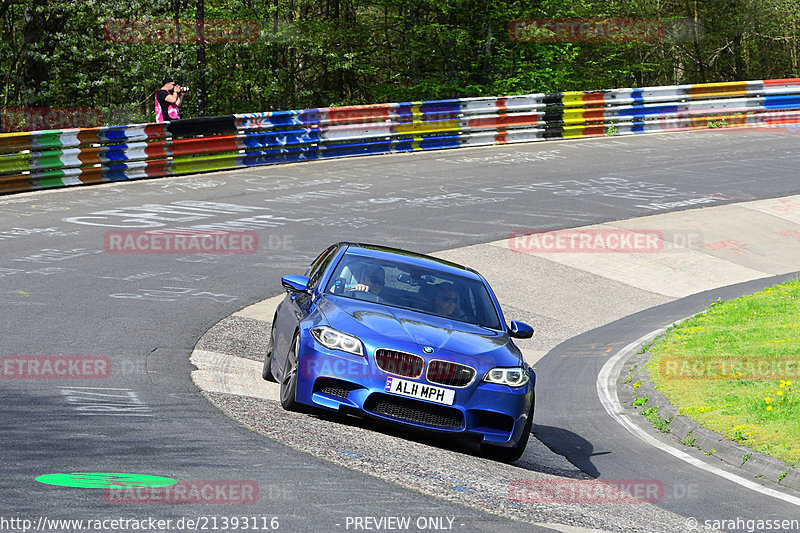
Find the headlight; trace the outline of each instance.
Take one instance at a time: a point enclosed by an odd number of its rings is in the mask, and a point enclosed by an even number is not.
[[[529,375],[525,368],[520,367],[506,368],[498,368],[500,367],[489,370],[483,377],[483,381],[487,382],[515,387],[520,387],[528,383],[529,379]]]
[[[361,341],[355,337],[326,326],[319,326],[311,329],[312,336],[321,344],[329,349],[338,350],[357,355],[363,356],[363,349]]]

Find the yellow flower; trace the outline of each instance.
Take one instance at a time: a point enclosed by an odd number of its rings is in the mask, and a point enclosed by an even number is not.
[[[767,406],[767,411],[772,411],[773,409],[773,407],[771,406]]]
[[[789,386],[793,385],[792,384],[792,381],[790,380],[785,382],[787,383],[786,384]]]
[[[780,383],[780,388],[785,388],[786,384],[787,383],[784,382]]]
[[[770,397],[766,397],[765,399],[765,403],[770,404],[772,400],[772,398]]]
[[[778,390],[777,392],[776,390],[776,395],[781,396],[779,395],[783,395],[783,391],[782,390]]]

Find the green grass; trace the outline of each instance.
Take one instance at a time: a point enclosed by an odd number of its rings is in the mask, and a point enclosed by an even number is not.
[[[659,415],[657,407],[653,407],[649,408],[642,409],[642,415],[652,423],[654,428],[659,430],[663,432],[668,432],[668,425],[671,419],[662,419]]]
[[[647,368],[655,385],[683,415],[690,417],[703,426],[754,449],[784,460],[795,466],[800,466],[800,341],[800,280],[794,280],[730,302],[717,301],[705,312],[681,323],[650,347],[651,356]]]

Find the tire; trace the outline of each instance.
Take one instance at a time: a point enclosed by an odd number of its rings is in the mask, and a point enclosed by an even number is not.
[[[502,462],[513,462],[519,459],[524,452],[527,445],[532,428],[533,417],[535,404],[535,395],[532,400],[528,416],[520,439],[515,447],[504,447],[487,444],[481,444],[481,451],[484,456],[491,459]]]
[[[299,334],[296,334],[293,340],[291,349],[288,355],[280,384],[280,401],[283,408],[289,411],[301,411],[300,406],[296,400],[296,394],[298,375],[299,347],[300,342],[299,338]]]
[[[269,343],[269,347],[265,354],[264,362],[262,370],[262,378],[267,381],[273,382],[277,382],[271,371],[272,361],[272,354],[274,345],[275,331],[275,322],[273,318],[273,324],[271,330]]]

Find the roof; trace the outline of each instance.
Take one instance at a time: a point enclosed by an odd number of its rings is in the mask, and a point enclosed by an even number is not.
[[[402,249],[378,245],[363,243],[342,242],[338,244],[349,246],[347,252],[366,257],[382,258],[398,260],[408,263],[437,270],[445,271],[462,276],[466,274],[470,277],[482,278],[475,270],[456,263],[441,259],[428,255]]]

